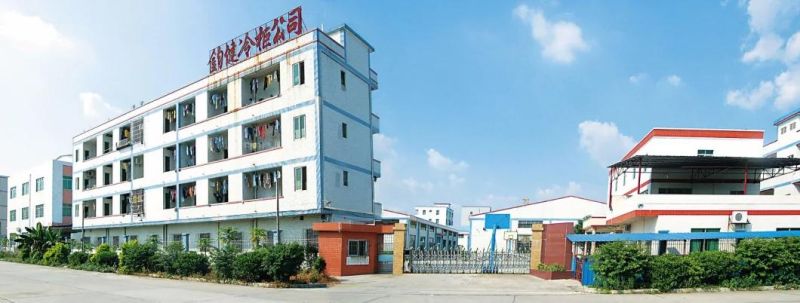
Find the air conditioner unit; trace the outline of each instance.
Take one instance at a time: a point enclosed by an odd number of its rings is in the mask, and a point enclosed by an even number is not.
[[[730,219],[731,223],[738,224],[744,224],[748,223],[748,215],[747,211],[735,211],[731,213]]]
[[[515,231],[506,231],[504,234],[504,239],[507,240],[516,240],[517,238],[517,232]]]

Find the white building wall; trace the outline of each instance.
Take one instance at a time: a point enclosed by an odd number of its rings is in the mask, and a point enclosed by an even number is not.
[[[505,240],[506,235],[529,236],[533,233],[530,228],[519,228],[520,221],[536,221],[544,224],[568,222],[576,222],[588,216],[600,216],[606,213],[606,204],[599,202],[576,197],[565,197],[557,199],[492,211],[490,214],[509,214],[511,218],[511,228],[507,230],[498,230],[496,236],[496,249],[502,250],[511,248],[512,244]],[[471,217],[469,246],[471,250],[490,248],[492,229],[485,229],[485,214],[479,214]]]
[[[491,211],[491,207],[487,206],[462,206],[461,208],[460,223],[462,227],[469,226],[470,218],[472,215]]]
[[[114,184],[87,190],[82,188],[74,194],[74,202],[95,201],[97,218],[74,218],[75,226],[90,229],[123,228],[131,226],[202,222],[213,220],[233,220],[270,215],[276,211],[276,199],[245,200],[243,196],[244,173],[265,169],[281,168],[282,180],[280,203],[281,215],[295,216],[333,212],[335,218],[351,220],[368,220],[372,215],[373,192],[371,130],[369,123],[371,112],[370,84],[349,73],[356,69],[349,60],[330,58],[345,54],[344,48],[319,31],[314,30],[249,60],[180,89],[75,137],[73,147],[82,157],[75,167],[74,176],[76,184],[86,170],[98,170],[98,183],[102,185],[102,166],[111,163],[114,167]],[[142,116],[144,120],[144,143],[86,160],[82,159],[84,141],[98,137],[98,145],[102,145],[102,134],[113,130],[115,146],[119,139],[119,127]],[[280,121],[281,144],[279,148],[250,154],[242,154],[243,125],[269,117],[278,117]],[[280,96],[242,107],[249,94],[242,78],[262,70],[254,67],[263,68],[280,67]],[[196,148],[196,165],[168,172],[163,171],[163,149],[193,140]],[[195,124],[164,133],[163,111],[187,100],[195,100]],[[164,209],[163,187],[196,182],[196,205]],[[120,214],[120,195],[129,193],[135,189],[145,189],[144,216]],[[120,161],[144,154],[144,178],[120,183]],[[228,159],[208,162],[209,135],[226,131],[228,138]],[[228,113],[207,119],[209,92],[220,87],[227,91]],[[209,178],[228,176],[228,203],[212,204],[208,191]],[[305,66],[305,84],[293,86],[292,64],[303,61]],[[306,166],[306,190],[295,190],[294,168]],[[305,138],[294,139],[293,118],[305,114]],[[114,207],[111,216],[102,216],[103,197],[112,197]],[[348,138],[339,140],[340,121],[348,122]],[[339,81],[339,70],[348,71],[347,87],[343,91]],[[341,170],[349,170],[349,186],[342,186]]]
[[[7,233],[23,233],[26,227],[32,227],[39,223],[45,226],[59,225],[63,222],[62,203],[70,204],[70,201],[63,201],[63,174],[65,165],[70,167],[71,163],[57,160],[51,160],[25,171],[9,176],[8,181],[9,195],[8,206],[4,213],[9,218]],[[42,190],[36,191],[36,182],[37,178],[43,178],[44,185]],[[40,218],[36,216],[36,205],[43,205],[43,214]],[[25,182],[29,182],[29,194],[22,195],[22,187]],[[27,206],[29,215],[27,219],[22,219],[22,210]],[[10,198],[10,187],[16,187],[16,198]],[[16,213],[14,222],[10,221],[10,213],[13,209]]]
[[[766,157],[776,157],[781,158],[792,157],[796,158],[800,157],[800,116],[796,116],[776,125],[776,140],[764,146],[762,154]],[[762,181],[761,186],[762,191],[773,190],[773,195],[800,195],[800,185],[795,184],[800,182],[800,170],[770,179]],[[785,128],[785,132],[781,131]]]

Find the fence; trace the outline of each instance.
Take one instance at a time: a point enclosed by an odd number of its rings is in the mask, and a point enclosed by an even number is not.
[[[682,233],[631,233],[609,234],[573,234],[566,236],[573,244],[573,255],[590,255],[605,243],[623,241],[637,244],[652,255],[673,254],[679,254],[683,255],[699,251],[723,251],[734,252],[737,244],[743,239],[766,238],[800,237],[800,231],[763,231],[759,232],[704,232]]]
[[[530,267],[531,255],[530,251],[498,251],[493,254],[488,250],[477,250],[473,251],[459,250],[429,250],[411,250],[407,257],[408,263],[407,271],[413,273],[463,274],[474,273],[496,273],[519,274],[526,274],[530,273]]]

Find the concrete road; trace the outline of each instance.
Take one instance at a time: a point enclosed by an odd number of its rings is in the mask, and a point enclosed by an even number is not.
[[[118,275],[97,273],[4,262],[0,262],[0,302],[92,302],[113,303],[136,302],[412,302],[416,303],[429,302],[445,303],[466,302],[536,302],[578,303],[595,302],[645,302],[650,303],[673,302],[685,303],[700,302],[800,302],[800,291],[746,292],[651,295],[602,295],[581,293],[575,281],[543,281],[527,275],[406,275],[399,277],[384,275],[359,276],[344,279],[341,284],[325,289],[271,289]]]

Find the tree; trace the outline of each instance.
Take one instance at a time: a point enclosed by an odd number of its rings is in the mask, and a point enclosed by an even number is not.
[[[251,236],[250,240],[252,245],[252,248],[255,249],[259,248],[262,241],[266,241],[267,235],[266,230],[255,227],[251,229]]]
[[[31,257],[36,260],[40,259],[47,250],[54,245],[62,240],[62,236],[60,231],[51,229],[51,227],[43,227],[41,223],[38,223],[34,228],[28,227],[25,228],[25,232],[21,234],[14,240],[17,244],[17,248],[21,251],[22,257],[26,259]]]

